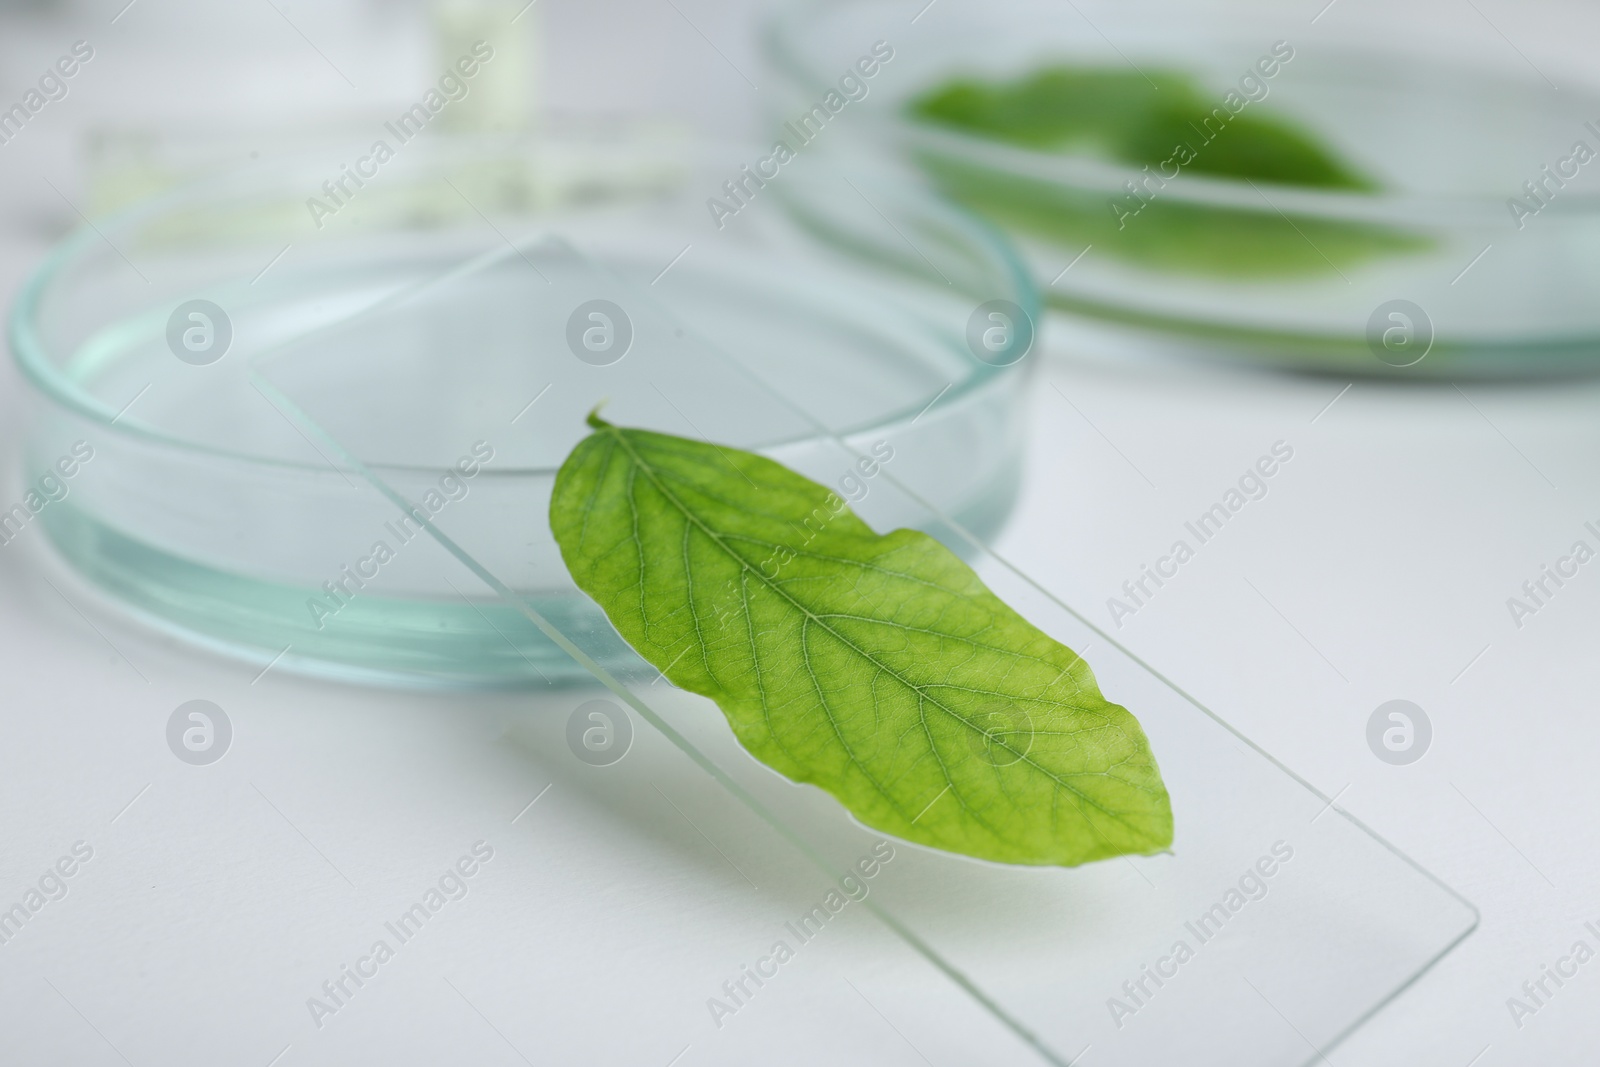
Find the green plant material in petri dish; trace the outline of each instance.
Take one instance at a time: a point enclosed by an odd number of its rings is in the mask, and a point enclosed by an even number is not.
[[[1018,233],[1070,246],[1091,243],[1126,261],[1157,269],[1245,278],[1326,274],[1379,256],[1425,250],[1432,242],[1418,234],[1375,224],[1233,209],[1162,198],[1161,187],[1187,173],[1246,182],[1354,193],[1376,193],[1378,185],[1339,158],[1308,131],[1252,102],[1235,111],[1205,96],[1190,76],[1173,72],[1145,72],[1053,65],[1004,83],[957,78],[914,99],[908,109],[916,120],[1030,150],[1091,155],[1154,173],[1140,193],[1117,196],[1010,173],[932,150],[921,153],[921,162],[948,195]]]
[[[577,445],[558,472],[550,509],[551,527],[576,584],[599,603],[621,635],[675,685],[714,699],[749,753],[792,780],[818,785],[869,827],[942,850],[1010,864],[1070,866],[1120,855],[1157,853],[1170,847],[1173,829],[1170,801],[1146,737],[1132,714],[1103,697],[1085,660],[1026,621],[991,592],[966,563],[928,534],[904,528],[879,536],[828,489],[766,458],[748,452],[641,430],[619,428],[591,415],[592,433]]]

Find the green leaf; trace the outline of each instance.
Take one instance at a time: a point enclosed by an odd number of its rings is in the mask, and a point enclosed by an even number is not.
[[[965,563],[928,535],[905,528],[880,536],[854,515],[836,494],[770,460],[739,450],[613,425],[590,415],[593,432],[576,447],[558,472],[549,517],[564,560],[578,585],[599,603],[623,637],[674,684],[715,700],[746,750],[781,774],[825,789],[871,828],[937,848],[1005,863],[1074,865],[1122,854],[1149,854],[1167,849],[1173,836],[1169,799],[1145,736],[1132,715],[1103,697],[1082,658],[1035,628],[988,590]]]
[[[911,100],[906,111],[917,121],[1025,149],[1095,157],[1150,170],[1162,182],[1137,199],[1132,193],[1114,195],[985,165],[979,157],[924,149],[916,157],[944,194],[1011,231],[1076,250],[1091,244],[1102,254],[1150,270],[1250,280],[1290,279],[1331,275],[1382,258],[1430,250],[1437,243],[1424,233],[1385,224],[1191,202],[1160,194],[1174,172],[1306,188],[1373,194],[1379,185],[1339,157],[1313,131],[1257,102],[1236,113],[1221,106],[1222,94],[1205,91],[1193,77],[1177,71],[1107,69],[1054,64],[1000,82],[956,77]]]
[[[1221,109],[1222,94],[1207,95],[1193,78],[1177,71],[1133,71],[1052,65],[1004,83],[955,78],[910,103],[911,114],[923,120],[1022,147],[1046,150],[1088,149],[1133,166],[1157,166],[1172,155],[1175,144],[1188,143],[1197,155],[1184,169],[1217,176],[1255,179],[1285,185],[1370,192],[1377,186],[1338,158],[1308,131],[1258,105],[1237,113]]]

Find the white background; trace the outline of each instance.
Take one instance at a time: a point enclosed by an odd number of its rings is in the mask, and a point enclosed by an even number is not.
[[[1484,917],[1477,932],[1328,1057],[1339,1065],[1591,1064],[1600,1030],[1600,962],[1591,963],[1519,1031],[1504,1002],[1600,919],[1600,715],[1596,715],[1600,563],[1591,564],[1520,630],[1505,601],[1600,517],[1600,384],[1408,387],[1198,367],[1126,368],[1083,357],[1070,328],[1054,325],[1035,390],[1025,493],[1000,547],[1095,619],[1108,621],[1101,605],[1279,439],[1296,448],[1265,499],[1252,505],[1117,635],[1135,651],[1475,903]],[[148,943],[178,944],[242,967],[294,927],[279,901],[332,878],[304,839],[336,841],[348,861],[407,894],[477,837],[482,810],[505,822],[526,801],[516,768],[478,776],[452,745],[491,744],[525,708],[517,697],[433,697],[348,689],[283,678],[150,637],[88,605],[81,615],[39,576],[65,583],[35,530],[0,551],[0,887],[25,884],[81,836],[149,882],[131,902],[93,897],[90,883],[44,913],[36,957],[0,945],[0,1045],[29,1049],[26,1062],[153,1064],[170,1047],[133,1019],[175,1017],[174,999],[195,1013],[195,1060],[264,1063],[309,1032],[299,1017],[249,1033],[207,1034],[207,989],[162,983],[174,949],[152,949],[138,968],[94,959],[94,937],[67,932],[101,915],[144,916]],[[114,0],[56,13],[8,12],[0,26],[0,100],[12,100],[74,37],[91,36],[99,53],[72,88],[0,152],[0,290],[11,292],[49,244],[76,221],[68,200],[84,194],[84,139],[95,124],[165,129],[334,117],[407,100],[432,72],[419,12],[410,4],[279,5],[359,87],[353,91],[270,5],[140,1],[116,22]],[[761,99],[732,68],[760,70],[750,35],[759,13],[740,4],[653,0],[606,4],[539,0],[543,100],[559,111],[653,114],[711,131],[751,130]],[[1464,0],[1403,8],[1396,22],[1473,50],[1518,49],[1550,71],[1580,70],[1600,41],[1600,15],[1571,6]],[[201,693],[233,709],[242,735],[233,776],[198,800],[160,737],[170,708]],[[1388,767],[1366,749],[1365,722],[1377,704],[1398,696],[1418,702],[1434,721],[1433,749],[1413,767]],[[518,1063],[482,1029],[416,1055]],[[73,988],[70,1010],[28,981],[50,971],[104,976]],[[15,427],[27,390],[9,363],[0,372],[0,425]],[[913,1050],[881,1033],[862,1044],[862,1062],[920,1063]],[[228,919],[226,937],[188,939],[197,899]],[[933,994],[901,1007],[912,1038],[947,1005]],[[932,1063],[970,1062],[971,1048],[922,1042]],[[1310,21],[1322,3],[1271,6],[1287,27]],[[169,909],[172,885],[217,887]],[[407,829],[445,844],[408,853]],[[16,470],[16,434],[0,440],[8,473]],[[1340,0],[1323,18],[1343,18],[1363,0]],[[306,834],[258,803],[270,795]],[[114,824],[108,822],[147,782],[152,787]],[[379,862],[384,836],[405,861]],[[508,865],[538,866],[507,845]],[[582,837],[562,839],[581,867]],[[626,1027],[625,996],[608,1017]],[[713,913],[676,920],[717,926]]]

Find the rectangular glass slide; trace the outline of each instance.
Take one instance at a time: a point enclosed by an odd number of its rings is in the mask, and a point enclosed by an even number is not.
[[[721,952],[686,954],[677,981],[624,1007],[607,993],[641,949],[609,938],[604,914],[587,919],[579,885],[565,907],[513,927],[528,942],[511,980],[577,1005],[608,1003],[615,1023],[549,1039],[598,1063],[689,1041],[696,1061],[733,1063],[800,1048],[879,1016],[933,1062],[979,1033],[996,1062],[1110,1065],[1147,1065],[1180,1050],[1185,1063],[1243,1066],[1311,1063],[1470,933],[1477,915],[1470,905],[985,546],[981,522],[932,505],[962,473],[953,458],[995,430],[981,395],[952,396],[936,434],[910,416],[863,428],[783,384],[797,369],[762,360],[759,343],[705,328],[692,295],[634,281],[558,238],[542,235],[465,258],[451,270],[283,343],[254,360],[255,384],[347,483],[333,487],[340,519],[324,532],[329,573],[356,558],[377,574],[362,596],[462,603],[486,625],[480,636],[531,683],[535,708],[515,740],[598,813],[619,854],[664,833],[705,855],[711,874],[668,879],[636,865],[623,897],[671,901],[685,928],[703,931]],[[601,404],[605,420],[729,446],[754,447],[840,493],[879,532],[906,525],[935,533],[1027,620],[1084,656],[1108,698],[1132,711],[1146,730],[1171,796],[1177,832],[1171,853],[1067,867],[1006,867],[890,840],[855,821],[830,795],[786,781],[744,752],[711,702],[677,690],[629,650],[569,578],[548,529],[551,474],[587,430],[584,417]],[[593,767],[569,741],[570,714],[598,700],[595,728],[632,734],[627,758]],[[582,358],[584,329],[608,345],[624,330],[623,357],[611,362]],[[834,912],[825,898],[865,861],[874,873]],[[338,629],[344,600],[329,594],[321,623]],[[393,561],[372,559],[376,541],[392,550]]]

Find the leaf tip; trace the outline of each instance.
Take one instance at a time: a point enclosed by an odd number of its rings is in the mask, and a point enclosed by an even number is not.
[[[609,398],[604,398],[588,413],[585,420],[587,425],[593,429],[598,430],[611,428],[613,425],[599,417],[599,412],[609,402]]]

